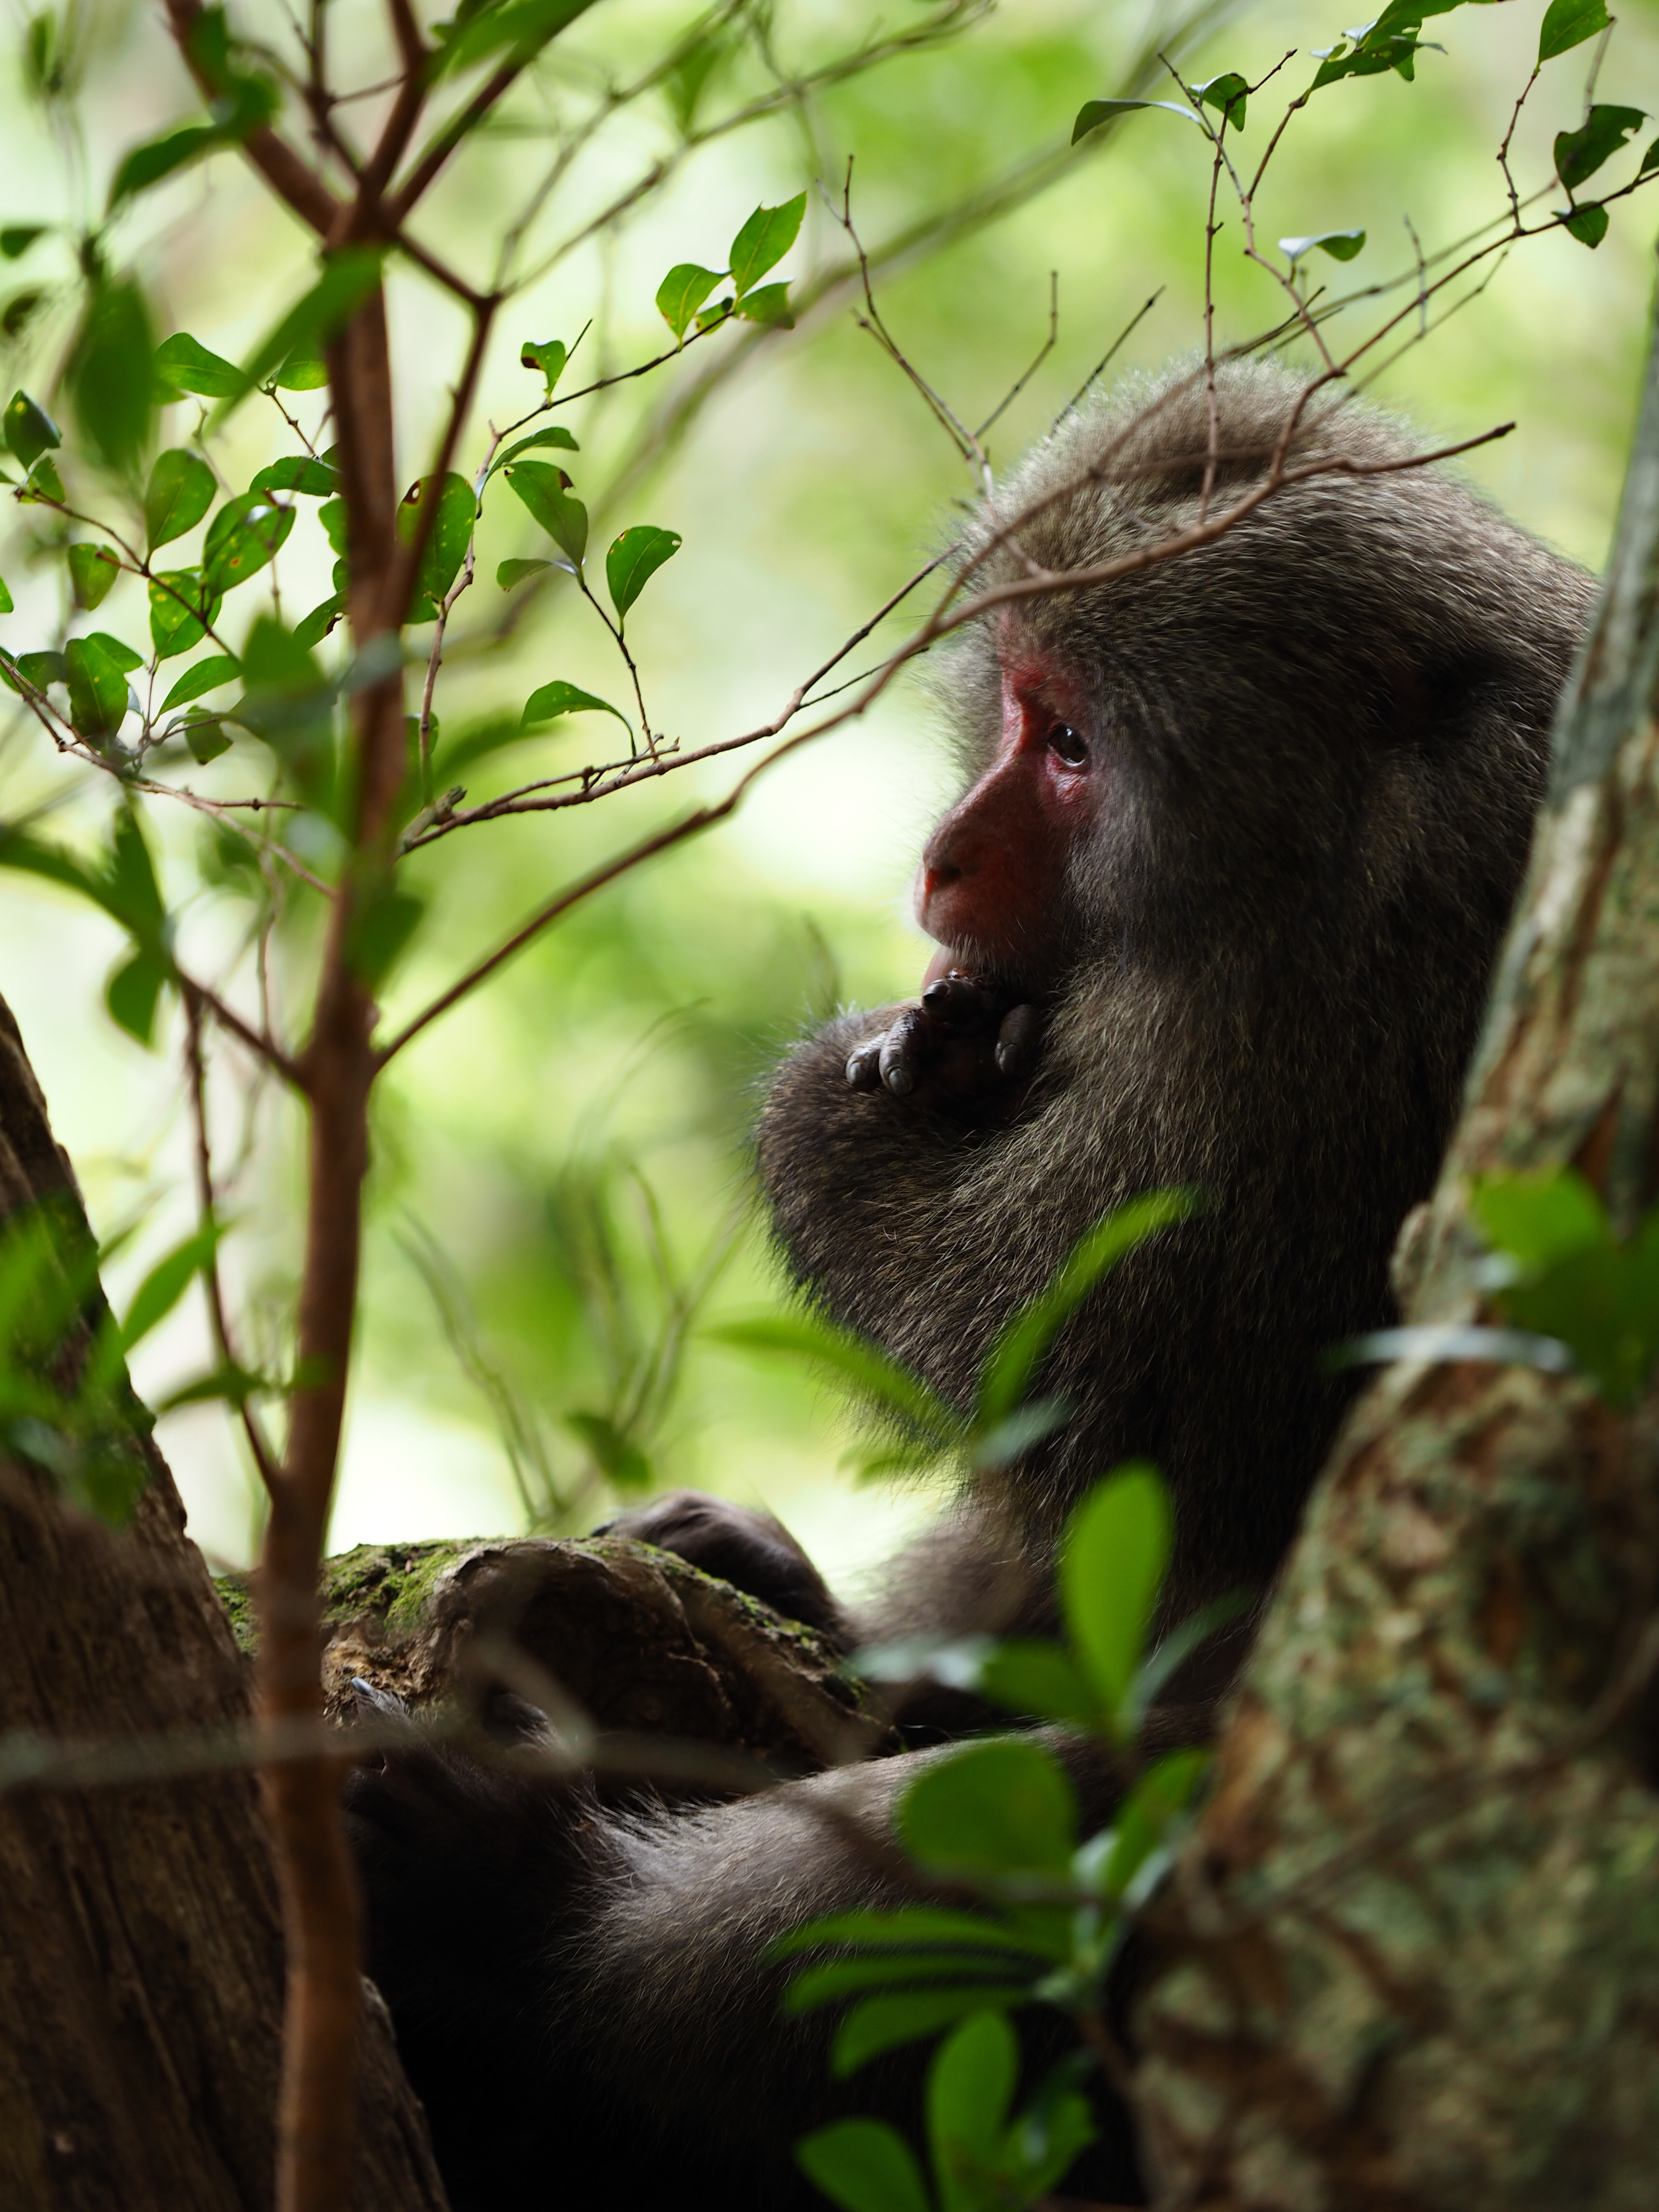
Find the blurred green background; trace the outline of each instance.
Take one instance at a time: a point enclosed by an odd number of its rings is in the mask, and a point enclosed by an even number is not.
[[[779,1295],[748,1190],[745,1135],[767,1070],[796,1033],[842,1000],[873,1002],[912,992],[927,954],[907,908],[915,853],[951,780],[922,683],[912,681],[763,783],[733,822],[588,903],[399,1060],[379,1101],[362,1338],[333,1541],[588,1524],[609,1503],[574,1414],[629,1415],[655,1482],[689,1482],[774,1506],[840,1579],[857,1578],[929,1504],[925,1494],[852,1488],[838,1409],[803,1379],[709,1343],[706,1324]],[[748,211],[855,168],[854,213],[869,245],[922,233],[880,276],[881,308],[909,355],[969,420],[986,416],[1037,351],[1059,272],[1059,343],[992,434],[1006,460],[1046,426],[1143,301],[1163,289],[1119,362],[1151,366],[1200,342],[1206,162],[1198,133],[1167,114],[1135,115],[1100,146],[1064,153],[1079,103],[1120,89],[1127,59],[1158,34],[1140,5],[1009,0],[948,44],[895,59],[696,151],[639,210],[560,256],[500,327],[461,466],[538,394],[519,344],[580,330],[589,370],[643,360],[663,343],[652,295],[670,263],[716,265]],[[936,544],[969,478],[914,392],[854,322],[844,288],[788,331],[752,344],[732,332],[569,415],[598,529],[650,520],[685,538],[629,622],[656,719],[689,747],[761,723]],[[1644,349],[1658,195],[1620,206],[1597,252],[1559,235],[1516,249],[1474,302],[1388,372],[1378,393],[1444,441],[1515,419],[1516,434],[1472,456],[1470,473],[1528,526],[1593,568],[1606,554]],[[1449,51],[1422,57],[1415,85],[1381,76],[1324,93],[1293,125],[1261,200],[1262,238],[1363,226],[1365,255],[1323,276],[1346,289],[1412,267],[1407,218],[1431,252],[1500,211],[1494,151],[1535,52],[1541,0],[1510,0],[1430,24]],[[100,1000],[117,933],[47,885],[0,878],[0,975],[100,1228],[143,1224],[111,1272],[118,1297],[191,1218],[177,1014],[148,1054],[113,1026]],[[716,763],[593,809],[491,825],[449,837],[412,864],[432,908],[390,998],[395,1022],[562,882],[731,775]],[[159,193],[120,238],[173,329],[238,356],[302,286],[305,243],[231,159]],[[0,86],[0,220],[75,217],[128,145],[192,108],[179,69],[150,11],[111,7],[82,15],[84,155],[32,105],[15,66]],[[500,223],[607,80],[656,54],[687,12],[649,0],[601,0],[433,203],[422,234],[474,275]],[[237,1231],[226,1258],[252,1347],[278,1358],[296,1264],[297,1127],[229,1054],[216,1067],[212,1112]],[[561,677],[619,697],[609,641],[561,580],[497,651],[467,651],[501,615],[495,562],[543,548],[504,492],[486,508],[478,586],[459,605],[449,722]],[[1188,78],[1300,55],[1253,105],[1243,149],[1252,155],[1340,24],[1318,7],[1239,7],[1177,50]],[[240,1564],[258,1536],[258,1504],[234,1425],[203,1407],[167,1417],[161,1435],[210,1555]],[[153,810],[192,964],[252,989],[234,872],[199,819]],[[706,120],[767,90],[767,51],[787,75],[876,28],[854,0],[783,0],[695,87]],[[678,142],[672,97],[657,93],[617,114],[563,179],[539,234],[568,240]],[[400,272],[392,295],[405,477],[419,473],[461,333],[443,297]],[[110,795],[64,781],[33,726],[15,727],[0,753],[7,814],[58,794],[58,834],[94,834]],[[1522,190],[1547,182],[1550,134],[1579,120],[1590,46],[1550,64],[1516,134]],[[24,651],[61,623],[61,561],[30,567],[19,525],[0,550],[18,605],[0,641]],[[1277,319],[1283,296],[1242,260],[1236,210],[1216,243],[1219,333],[1241,337]],[[1619,27],[1598,96],[1659,109],[1659,23],[1645,7]],[[156,1397],[209,1361],[196,1294],[143,1350],[139,1386]],[[6,346],[5,380],[47,394],[64,334],[50,297]],[[329,555],[308,513],[277,564],[289,619],[327,593]],[[593,757],[590,718],[564,722],[474,793]],[[355,0],[331,10],[338,70],[380,69],[379,12]],[[783,274],[810,283],[846,246],[817,193]],[[226,446],[234,482],[270,458],[282,425],[248,404]],[[16,291],[64,275],[70,247],[47,244],[9,276]],[[125,582],[95,621],[137,636],[143,605]],[[297,1003],[304,932],[275,964],[278,1002]],[[276,40],[283,18],[263,1],[237,20]],[[240,789],[234,757],[196,777],[201,789]]]

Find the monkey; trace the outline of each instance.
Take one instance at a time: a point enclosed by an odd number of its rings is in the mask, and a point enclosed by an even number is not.
[[[915,1000],[836,1018],[788,1054],[761,1110],[755,1157],[784,1267],[803,1296],[965,1406],[995,1334],[1097,1218],[1136,1194],[1179,1186],[1202,1201],[1121,1261],[1065,1324],[1039,1377],[1069,1417],[1000,1476],[972,1484],[897,1561],[872,1606],[845,1608],[777,1522],[720,1500],[676,1492],[611,1524],[705,1565],[853,1649],[872,1640],[985,1628],[1053,1632],[1054,1551],[1074,1503],[1115,1463],[1150,1459],[1170,1485],[1175,1531],[1164,1624],[1238,1587],[1268,1593],[1352,1389],[1326,1361],[1330,1346],[1390,1320],[1389,1255],[1403,1218],[1433,1188],[1544,790],[1553,709],[1588,621],[1593,580],[1509,521],[1383,413],[1270,365],[1178,368],[1069,413],[977,514],[957,555],[959,588],[996,599],[958,637],[931,681],[958,754],[963,792],[927,840],[916,885],[918,918],[939,946]],[[782,2019],[765,1942],[821,1912],[910,1894],[890,1871],[892,1808],[917,1765],[989,1713],[917,1687],[904,1751],[719,1805],[653,1812],[411,1747],[351,1776],[347,1806],[367,1902],[368,1970],[385,1992],[459,2212],[534,2203],[786,2208],[818,2202],[791,2161],[793,2141],[836,2112],[879,2111],[914,2124],[919,2054],[830,2085],[823,2018]],[[1127,2116],[1102,2090],[1102,2139],[1066,2186],[1116,2202],[1143,2200]],[[1066,1743],[1085,1820],[1103,1825],[1123,1782],[1108,1761]],[[1243,1658],[1247,1627],[1188,1686],[1207,1711]],[[1287,479],[1256,501],[1279,450]]]

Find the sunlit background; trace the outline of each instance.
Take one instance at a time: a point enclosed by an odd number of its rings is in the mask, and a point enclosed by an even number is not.
[[[836,1467],[848,1439],[837,1408],[801,1376],[711,1341],[710,1326],[782,1295],[750,1201],[744,1139],[767,1069],[795,1034],[836,1005],[910,993],[927,954],[907,908],[914,855],[951,779],[922,684],[909,683],[760,785],[732,822],[585,905],[399,1060],[378,1103],[362,1337],[332,1542],[589,1525],[611,1504],[571,1414],[631,1414],[653,1477],[769,1504],[843,1580],[868,1568],[928,1506],[923,1494],[855,1488]],[[968,422],[987,416],[1039,350],[1058,272],[1058,343],[990,434],[1003,461],[1047,426],[1142,303],[1159,295],[1114,366],[1152,365],[1200,342],[1206,160],[1196,131],[1155,111],[1067,156],[1072,118],[1158,34],[1143,7],[1096,0],[1009,0],[947,44],[895,58],[694,150],[630,217],[556,252],[696,129],[756,100],[823,58],[905,30],[909,0],[878,21],[854,0],[778,0],[763,42],[732,38],[708,70],[619,110],[568,169],[538,226],[550,265],[499,329],[461,467],[538,395],[520,344],[581,331],[584,376],[647,360],[665,341],[653,294],[672,262],[717,266],[749,210],[810,190],[807,224],[780,273],[807,290],[847,252],[818,185],[837,194],[852,156],[855,221],[878,258],[880,308],[908,356]],[[787,333],[715,335],[663,370],[568,411],[598,538],[646,520],[684,536],[629,621],[655,720],[689,747],[761,725],[939,543],[969,477],[915,392],[859,326],[842,285]],[[1659,194],[1620,206],[1596,252],[1556,234],[1485,264],[1486,289],[1382,377],[1378,394],[1447,441],[1516,422],[1467,466],[1521,520],[1591,567],[1604,559],[1640,377]],[[1435,21],[1414,86],[1384,76],[1324,93],[1292,124],[1257,211],[1261,239],[1363,227],[1364,254],[1316,278],[1345,290],[1404,271],[1502,210],[1496,149],[1535,52],[1541,0],[1513,0]],[[0,876],[0,976],[101,1234],[140,1224],[109,1272],[117,1300],[191,1220],[177,1007],[147,1054],[103,1010],[118,932],[46,884]],[[465,830],[411,864],[431,908],[390,996],[395,1021],[568,878],[730,778],[716,766],[589,809]],[[229,157],[157,193],[115,236],[173,330],[239,357],[307,283],[306,242]],[[603,88],[653,58],[690,10],[641,0],[600,0],[431,204],[421,234],[469,273]],[[90,21],[84,171],[9,72],[0,94],[0,221],[82,216],[125,147],[195,106],[152,10],[106,7]],[[297,1128],[286,1107],[222,1054],[211,1105],[234,1231],[226,1261],[252,1350],[278,1360],[296,1268]],[[545,547],[500,486],[485,509],[478,581],[457,610],[449,722],[560,678],[621,697],[610,642],[562,579],[532,605],[505,647],[477,651],[505,610],[495,562]],[[1188,80],[1298,56],[1253,103],[1242,148],[1252,158],[1342,23],[1328,9],[1238,7],[1175,47]],[[200,1541],[216,1562],[246,1561],[259,1528],[256,1490],[234,1424],[208,1407],[167,1415],[160,1431]],[[167,881],[193,964],[246,1000],[252,976],[222,851],[182,807],[166,817]],[[448,301],[399,271],[392,307],[404,477],[420,473],[463,332]],[[21,716],[3,750],[7,815],[73,788],[52,833],[94,836],[110,793],[65,781]],[[0,636],[14,652],[56,640],[64,617],[60,562],[28,567],[21,524],[4,523],[0,566],[18,601]],[[1589,46],[1548,67],[1516,135],[1522,191],[1547,183],[1550,135],[1580,120]],[[1243,337],[1279,318],[1284,296],[1244,261],[1233,209],[1215,250],[1219,334]],[[1659,110],[1659,27],[1644,13],[1620,26],[1597,97]],[[157,1400],[211,1359],[195,1292],[140,1357],[138,1385]],[[594,717],[570,719],[478,781],[476,794],[595,757]],[[309,505],[276,567],[289,620],[327,595],[330,557]],[[65,328],[49,296],[9,345],[3,375],[48,398]],[[333,9],[335,68],[371,83],[385,67],[374,7]],[[283,424],[258,401],[243,408],[222,457],[236,486],[278,449]],[[4,273],[11,295],[63,279],[70,247],[48,239]],[[125,580],[92,620],[137,640],[145,629],[140,587]],[[304,930],[276,960],[278,1003],[302,1004]],[[242,747],[194,779],[224,794],[249,783]],[[263,579],[227,605],[233,638],[269,599]],[[286,18],[262,0],[237,20],[277,43]],[[290,396],[313,428],[321,395]]]

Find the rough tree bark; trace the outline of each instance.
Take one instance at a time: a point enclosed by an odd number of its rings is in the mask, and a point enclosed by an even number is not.
[[[1582,1381],[1515,1367],[1448,1362],[1392,1368],[1358,1406],[1327,1470],[1222,1741],[1216,1791],[1155,1918],[1167,1960],[1141,2008],[1140,2106],[1167,2206],[1285,2212],[1647,2211],[1659,2143],[1659,1809],[1638,1690],[1659,1598],[1659,1401],[1617,1418]],[[1616,1222],[1628,1231],[1659,1186],[1659,353],[1655,348],[1605,599],[1559,726],[1554,781],[1458,1133],[1437,1195],[1401,1240],[1402,1303],[1415,1322],[1462,1322],[1482,1315],[1467,1193],[1475,1173],[1576,1163],[1603,1192]]]
[[[0,1797],[0,2201],[9,2212],[265,2212],[271,2201],[283,1987],[283,1938],[270,1854],[251,1777],[238,1773],[130,1787],[14,1791]],[[27,1470],[0,1462],[0,1729],[73,1740],[133,1738],[247,1719],[245,1673],[165,1463],[149,1443],[149,1482],[129,1528],[114,1532],[66,1507]],[[427,2144],[424,2120],[398,2063],[383,2007],[369,2004],[362,2050],[354,2203],[364,2212],[442,2212],[447,2202]],[[0,1004],[0,1219],[48,1195],[78,1202],[9,1012]]]

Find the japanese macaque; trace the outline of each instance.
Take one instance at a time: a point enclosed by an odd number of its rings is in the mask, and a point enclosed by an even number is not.
[[[1039,1386],[1070,1402],[1070,1419],[996,1482],[962,1498],[894,1567],[878,1603],[852,1618],[775,1522],[681,1492],[619,1522],[854,1644],[902,1633],[1051,1627],[1053,1550],[1069,1508],[1097,1476],[1132,1455],[1155,1461],[1173,1486],[1177,1536],[1165,1611],[1172,1621],[1224,1591],[1269,1588],[1352,1385],[1331,1376],[1328,1348],[1391,1318],[1388,1259],[1404,1214],[1434,1183],[1545,782],[1552,712],[1589,613],[1593,586],[1440,467],[1414,467],[1407,433],[1328,387],[1297,412],[1304,386],[1279,369],[1229,365],[1218,374],[1212,422],[1204,375],[1184,370],[1067,418],[1000,490],[969,538],[972,589],[1012,588],[945,656],[937,684],[960,752],[965,791],[927,844],[916,910],[939,947],[915,1002],[842,1017],[802,1044],[777,1073],[758,1130],[759,1170],[789,1271],[807,1297],[964,1403],[994,1332],[1109,1206],[1176,1184],[1202,1192],[1203,1209],[1146,1242],[1096,1289],[1055,1341]],[[836,2110],[914,2118],[917,2057],[830,2085],[825,2018],[783,2019],[765,1942],[813,1915],[893,1893],[884,1866],[893,1802],[933,1742],[985,1714],[924,1696],[908,1711],[911,1749],[711,1808],[614,1811],[592,1796],[417,1751],[354,1776],[349,1804],[368,1900],[370,1969],[386,1995],[459,2212],[522,2204],[781,2208],[817,2202],[791,2163],[792,2141]],[[1206,543],[1068,589],[1042,580],[1140,556],[1242,501],[1289,431],[1289,481]],[[1103,2095],[1103,2137],[1067,2188],[1119,2202],[1139,2193],[1127,2121]],[[1074,1753],[1085,1817],[1108,1818],[1119,1780]],[[1186,1692],[1212,1700],[1241,1655],[1243,1635]]]

